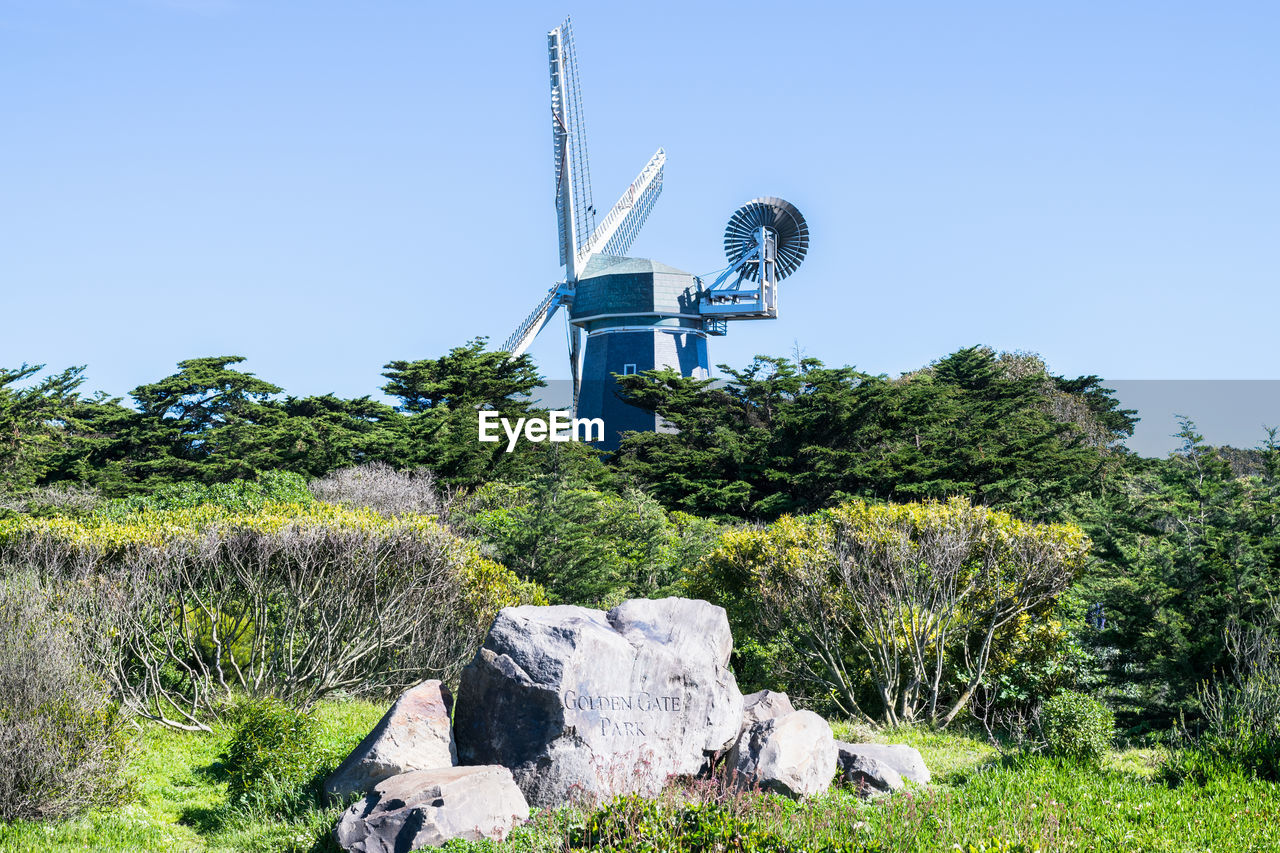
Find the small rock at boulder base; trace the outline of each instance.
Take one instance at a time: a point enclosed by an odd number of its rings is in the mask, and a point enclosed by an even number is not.
[[[905,744],[885,744],[837,742],[840,765],[843,771],[855,757],[865,757],[875,759],[896,771],[903,779],[920,784],[930,784],[931,774],[918,750]]]
[[[885,794],[902,789],[905,785],[902,776],[887,764],[869,756],[861,755],[849,755],[846,761],[846,754],[841,753],[839,760],[842,781],[853,786],[861,793],[867,795]]]
[[[733,774],[733,781],[740,788],[756,787],[799,798],[821,793],[828,788],[837,769],[837,748],[830,726],[821,716],[809,711],[801,710],[755,723],[741,735],[728,756],[726,769]]]
[[[608,612],[575,606],[524,606],[500,611],[481,648],[462,674],[454,725],[460,760],[469,764],[499,764],[509,768],[531,806],[552,807],[571,801],[593,803],[623,792],[657,793],[671,776],[692,776],[709,767],[709,758],[735,741],[742,716],[742,698],[728,664],[733,642],[725,610],[703,601],[671,598],[627,601]]]
[[[374,728],[325,782],[325,791],[331,798],[339,800],[369,792],[378,782],[408,771],[448,767],[457,764],[457,755],[450,722],[453,700],[449,690],[438,680],[428,680],[408,690],[397,700]]]
[[[786,693],[766,689],[744,696],[744,710],[741,731],[745,731],[757,722],[793,713],[795,710]]]
[[[425,847],[440,846],[455,838],[470,841],[505,838],[512,828],[528,819],[529,808],[508,769],[496,766],[448,767],[407,772],[382,781],[363,799],[353,804],[342,814],[333,833],[338,844],[351,853],[403,853]]]

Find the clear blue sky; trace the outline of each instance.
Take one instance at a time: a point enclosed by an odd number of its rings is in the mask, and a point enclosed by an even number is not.
[[[384,361],[435,356],[477,334],[500,342],[557,278],[545,32],[572,12],[578,41],[597,208],[606,209],[658,145],[668,150],[666,189],[633,252],[700,274],[722,267],[721,230],[736,205],[761,194],[792,200],[811,222],[812,254],[782,291],[779,321],[738,324],[712,344],[712,362],[744,363],[755,353],[804,353],[895,375],[972,343],[1039,352],[1056,372],[1122,379],[1280,378],[1280,5],[1268,2],[1012,2],[640,4],[357,2],[238,0],[0,0],[0,366],[89,364],[90,386],[122,394],[195,355],[245,354],[247,368],[295,393],[373,394]],[[550,378],[567,375],[559,321],[530,350]]]

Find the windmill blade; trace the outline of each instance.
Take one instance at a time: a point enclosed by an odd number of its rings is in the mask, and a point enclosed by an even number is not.
[[[660,148],[653,156],[592,234],[578,254],[578,268],[582,270],[593,254],[626,255],[662,190],[664,168],[666,159],[664,150]]]
[[[538,305],[507,340],[501,348],[513,358],[519,357],[530,346],[537,335],[550,321],[562,303],[562,288],[558,285],[551,289]]]
[[[595,215],[590,181],[584,116],[575,45],[570,17],[563,24],[548,34],[549,65],[551,89],[553,144],[557,191],[556,200],[561,264],[570,267],[570,279],[576,277],[571,264],[594,229]]]

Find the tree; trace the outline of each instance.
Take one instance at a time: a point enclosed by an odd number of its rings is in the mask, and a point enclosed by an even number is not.
[[[55,464],[55,456],[64,443],[63,423],[78,400],[77,388],[82,384],[84,367],[73,367],[43,379],[25,388],[13,387],[41,372],[45,365],[24,365],[14,370],[0,368],[0,484],[9,491],[22,492],[39,482]]]
[[[507,353],[486,351],[484,338],[477,338],[439,358],[414,361],[395,360],[386,364],[384,392],[400,399],[397,409],[409,416],[399,423],[399,458],[395,461],[402,466],[424,466],[433,470],[445,485],[470,487],[490,479],[520,479],[532,472],[540,446],[521,441],[511,453],[504,442],[479,443],[479,411],[492,411],[514,423],[518,419],[546,413],[535,406],[536,392],[543,381],[527,354],[513,359]]]
[[[1240,476],[1232,470],[1233,455],[1207,445],[1191,421],[1182,420],[1182,447],[1166,459],[1134,463],[1111,494],[1085,507],[1081,520],[1098,544],[1099,568],[1087,581],[1083,594],[1096,604],[1100,618],[1091,638],[1108,664],[1109,676],[1132,710],[1167,717],[1181,710],[1193,710],[1195,690],[1201,682],[1230,668],[1231,660],[1225,637],[1229,625],[1256,626],[1269,619],[1271,601],[1280,587],[1280,448],[1272,431],[1260,449],[1257,473]]]
[[[758,357],[741,372],[720,365],[730,378],[722,387],[662,371],[618,378],[622,393],[633,404],[658,413],[677,429],[674,433],[629,435],[617,453],[617,467],[670,506],[706,514],[732,514],[772,518],[786,512],[809,512],[854,497],[878,500],[910,500],[964,495],[1027,518],[1062,519],[1077,494],[1101,491],[1125,453],[1117,443],[1132,432],[1134,420],[1092,376],[1070,381],[1051,376],[1037,357],[1020,354],[997,355],[985,347],[972,347],[950,355],[930,367],[893,379],[861,373],[849,367],[827,368],[813,358],[794,364],[785,359]]]
[[[305,398],[287,397],[280,405],[284,417],[274,425],[267,463],[311,477],[317,477],[334,470],[377,460],[398,460],[406,455],[402,442],[402,417],[393,407],[367,397],[347,399],[327,394]]]
[[[131,393],[138,408],[138,417],[122,431],[121,440],[132,449],[132,477],[145,483],[157,484],[185,479],[212,482],[251,477],[256,471],[253,459],[270,440],[264,428],[277,424],[281,418],[279,407],[271,404],[270,398],[282,389],[251,374],[229,367],[245,360],[243,356],[218,356],[179,361],[178,372],[154,383],[139,386]]]

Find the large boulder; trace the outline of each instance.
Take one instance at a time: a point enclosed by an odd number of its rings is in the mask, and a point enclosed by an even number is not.
[[[765,689],[752,694],[748,694],[743,697],[744,712],[740,731],[745,731],[758,722],[792,713],[796,710],[793,706],[785,692],[772,691]]]
[[[481,649],[462,673],[454,728],[460,761],[467,764],[498,764],[508,767],[531,805],[548,808],[572,800],[595,802],[618,793],[656,793],[671,776],[692,776],[708,768],[710,759],[735,741],[742,716],[742,697],[727,665],[733,641],[724,609],[702,601],[672,598],[628,601],[608,612],[575,606],[511,607],[500,611]]]
[[[334,831],[336,842],[351,853],[400,853],[425,847],[442,845],[454,838],[476,841],[486,838],[503,839],[515,825],[528,819],[529,808],[507,768],[494,766],[452,767],[407,772],[382,781],[363,799],[353,804],[342,814]]]
[[[340,800],[367,792],[384,779],[412,770],[423,770],[456,765],[457,757],[450,720],[453,700],[447,688],[439,680],[429,680],[410,689],[401,696],[373,729],[325,782],[325,791],[332,798]]]
[[[813,712],[802,710],[756,722],[741,735],[727,757],[727,768],[739,788],[759,788],[799,798],[820,793],[828,788],[837,769],[837,748],[831,728],[823,718]]]
[[[921,784],[929,784],[931,775],[919,751],[912,747],[902,744],[885,744],[837,742],[841,771],[845,772],[859,758],[873,759],[889,767],[904,779]]]

